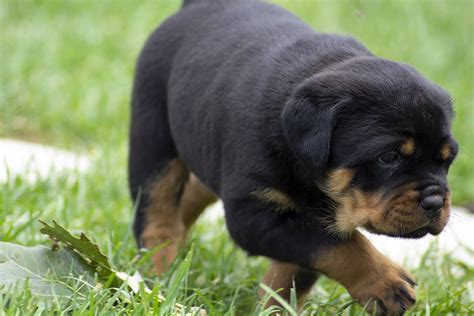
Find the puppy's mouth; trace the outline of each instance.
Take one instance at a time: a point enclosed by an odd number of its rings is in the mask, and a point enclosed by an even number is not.
[[[421,238],[428,234],[437,235],[441,233],[449,220],[450,212],[450,195],[448,194],[444,199],[444,204],[439,213],[433,216],[428,213],[419,203],[419,199],[420,193],[413,189],[409,189],[389,200],[385,205],[390,207],[382,210],[382,216],[370,216],[364,226],[369,231],[376,234],[381,234],[393,237],[406,238]]]
[[[356,187],[349,187],[344,190],[338,189],[336,194],[329,190],[330,197],[338,202],[338,206],[336,210],[334,222],[327,226],[329,231],[343,237],[344,238],[352,233],[357,227],[361,227],[372,233],[401,238],[421,238],[428,234],[437,235],[441,233],[449,220],[450,212],[450,198],[449,191],[444,200],[444,204],[439,213],[430,213],[420,205],[420,193],[417,189],[416,184],[409,183],[390,194],[386,194],[382,191],[366,192],[361,190]]]
[[[373,224],[369,222],[369,223],[364,226],[365,229],[372,233],[376,234],[385,235],[390,237],[407,238],[412,238],[414,239],[423,237],[429,233],[431,233],[431,228],[427,225],[416,229],[411,231],[405,231],[403,230],[395,232],[383,231],[376,228]]]
[[[414,229],[408,229],[405,227],[401,227],[396,231],[387,231],[380,229],[378,229],[375,225],[370,222],[363,226],[366,230],[372,233],[377,234],[385,235],[391,237],[405,238],[414,239],[421,238],[429,234],[434,235],[438,235],[443,231],[444,225],[440,226],[437,221],[431,222],[431,221],[423,225]]]

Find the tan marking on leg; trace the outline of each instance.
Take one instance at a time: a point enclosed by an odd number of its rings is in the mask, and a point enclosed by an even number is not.
[[[153,255],[152,259],[155,267],[155,271],[158,275],[167,271],[169,268],[172,262],[176,257],[179,251],[181,244],[182,240],[178,237],[169,237],[172,236],[178,236],[182,234],[182,229],[177,230],[173,229],[167,230],[167,228],[157,229],[157,230],[161,236],[156,236],[156,240],[155,242],[157,245],[156,250],[149,248],[152,251],[156,251]]]
[[[263,201],[276,205],[276,210],[279,211],[298,210],[298,206],[296,204],[292,199],[292,198],[285,193],[276,189],[272,188],[266,188],[264,190],[252,193],[254,196]]]
[[[310,291],[313,285],[317,281],[318,274],[307,270],[295,264],[276,261],[272,261],[271,265],[267,271],[262,281],[265,284],[275,291],[284,299],[289,302],[291,294],[291,289],[294,283],[298,301],[298,306],[301,307],[305,298]],[[272,297],[267,303],[266,307],[274,305],[279,306],[280,304]],[[259,295],[262,299],[266,295],[266,291],[260,288]]]
[[[189,181],[186,183],[182,197],[180,203],[179,208],[182,214],[184,223],[186,227],[187,231],[197,219],[202,212],[211,204],[217,201],[218,197],[203,184],[195,175],[191,173]]]
[[[150,250],[163,243],[163,247],[158,249],[157,253],[153,256],[156,269],[158,274],[167,270],[169,265],[176,256],[179,247],[183,240],[185,229],[178,207],[177,197],[180,189],[186,176],[186,167],[178,160],[172,160],[162,174],[160,174],[155,182],[151,183],[146,191],[147,201],[147,206],[145,209],[146,222],[141,238],[142,244]]]
[[[321,272],[345,286],[353,298],[357,300],[361,305],[365,305],[370,300],[377,300],[382,303],[388,314],[400,312],[405,308],[408,308],[414,304],[416,295],[413,287],[415,283],[413,277],[407,272],[377,251],[369,241],[359,232],[355,232],[350,239],[339,245],[331,247],[322,252],[317,254],[314,263],[315,269]],[[378,309],[377,314],[383,311]]]
[[[446,143],[441,147],[440,152],[441,157],[443,160],[447,160],[450,157],[451,153],[451,147],[449,143]]]
[[[400,153],[405,156],[409,156],[412,155],[415,151],[416,147],[415,142],[413,138],[410,137],[405,140],[405,142],[401,145],[400,149]]]

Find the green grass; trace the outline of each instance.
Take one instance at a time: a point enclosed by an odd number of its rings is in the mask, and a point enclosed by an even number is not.
[[[0,240],[30,245],[46,242],[35,219],[56,220],[69,229],[86,232],[98,242],[119,269],[131,272],[137,267],[132,261],[136,251],[130,228],[133,207],[128,196],[126,178],[126,156],[130,90],[135,60],[144,41],[153,28],[178,8],[180,3],[176,1],[56,1],[2,0],[0,4],[0,136],[32,140],[88,153],[93,159],[93,169],[85,174],[74,174],[74,178],[52,177],[32,184],[22,177],[11,178],[3,187],[0,196]],[[378,55],[411,64],[429,78],[447,89],[454,97],[457,116],[452,127],[461,147],[459,158],[451,170],[450,178],[455,204],[468,204],[474,201],[473,127],[474,117],[474,2],[465,1],[277,1],[320,31],[352,34]],[[262,258],[249,258],[231,242],[222,222],[212,224],[199,222],[192,234],[194,252],[191,267],[184,266],[182,257],[163,279],[154,281],[154,288],[169,296],[168,304],[175,301],[191,306],[202,306],[212,315],[265,314],[257,297],[259,280],[269,262]],[[436,250],[427,254],[420,266],[412,271],[419,280],[418,302],[413,311],[420,315],[465,314],[474,308],[474,268],[472,264],[437,255]],[[7,295],[0,295],[0,314],[15,315],[32,314],[39,311],[70,310],[72,314],[167,314],[171,305],[158,304],[155,296],[141,292],[128,302],[124,293],[103,289],[92,291],[86,300],[77,299],[70,302],[50,301],[45,305],[23,288],[18,288]],[[334,315],[350,304],[344,312],[351,315],[360,315],[361,309],[353,304],[344,289],[328,279],[321,279],[304,308],[308,314]],[[177,277],[179,271],[185,271],[182,278]]]

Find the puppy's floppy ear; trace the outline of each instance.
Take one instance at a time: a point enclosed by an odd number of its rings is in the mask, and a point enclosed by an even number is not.
[[[329,87],[316,78],[310,78],[297,87],[285,105],[281,115],[284,133],[290,147],[298,158],[308,167],[314,170],[323,170],[326,166],[329,157],[332,132],[336,122],[336,116],[339,105],[343,102],[341,96],[331,95],[328,90]]]

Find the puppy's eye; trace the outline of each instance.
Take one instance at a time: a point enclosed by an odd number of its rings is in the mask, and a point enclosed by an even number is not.
[[[399,163],[401,159],[401,157],[399,153],[395,151],[390,151],[392,152],[387,152],[382,154],[377,157],[377,161],[381,164],[386,165],[391,165]]]

